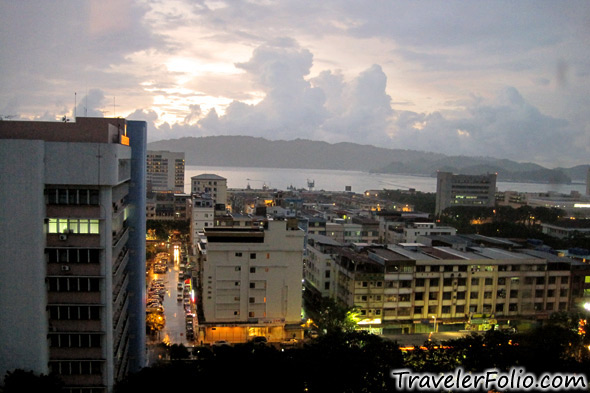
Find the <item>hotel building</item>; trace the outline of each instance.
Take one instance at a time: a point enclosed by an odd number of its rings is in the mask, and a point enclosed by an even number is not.
[[[107,392],[130,371],[138,371],[145,363],[145,207],[146,123],[118,118],[77,118],[75,122],[0,121],[0,233],[0,284],[0,324],[3,328],[0,340],[0,374],[19,368],[45,374],[55,372],[62,378],[67,392]]]

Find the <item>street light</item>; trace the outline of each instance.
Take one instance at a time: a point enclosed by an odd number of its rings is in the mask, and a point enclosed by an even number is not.
[[[433,323],[434,325],[434,333],[437,333],[437,321],[436,316],[433,315],[432,317],[434,321]]]

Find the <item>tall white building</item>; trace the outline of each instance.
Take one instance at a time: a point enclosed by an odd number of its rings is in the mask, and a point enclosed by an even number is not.
[[[63,380],[67,391],[107,392],[130,371],[138,371],[145,363],[145,191],[146,123],[122,119],[92,118],[77,118],[75,122],[68,123],[24,121],[0,122],[0,205],[0,319],[0,375],[18,368],[45,374],[56,372]]]
[[[215,174],[203,174],[191,177],[191,194],[209,194],[215,203],[217,210],[225,210],[225,206],[227,205],[227,179]],[[223,207],[217,207],[217,205],[223,205]]]
[[[206,195],[193,195],[191,202],[192,203],[191,208],[190,232],[191,244],[196,255],[197,245],[204,235],[204,229],[211,228],[214,226],[214,218],[215,214],[214,203],[210,196]]]
[[[243,342],[254,336],[265,336],[271,341],[277,341],[295,335],[301,337],[300,325],[301,316],[304,233],[297,226],[297,220],[269,221],[261,228],[237,228],[233,227],[205,229],[207,244],[207,253],[201,269],[202,308],[204,320],[199,321],[201,328],[200,339],[209,342],[222,339],[234,342]]]
[[[148,192],[165,192],[184,193],[185,157],[184,152],[156,151],[147,151],[147,188]]]

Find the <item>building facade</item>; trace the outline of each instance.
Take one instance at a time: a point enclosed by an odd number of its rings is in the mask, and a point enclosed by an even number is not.
[[[493,207],[495,203],[496,179],[498,174],[474,175],[467,175],[455,174],[448,172],[437,172],[437,185],[435,215],[440,215],[446,208],[458,206]]]
[[[2,257],[0,261],[0,324],[4,327],[1,340],[0,373],[19,368],[45,374],[56,372],[63,380],[67,391],[110,391],[117,380],[145,365],[145,205],[146,123],[122,119],[79,118],[71,123],[21,121],[17,122],[0,122],[0,165],[2,172],[0,179],[0,221]]]
[[[303,232],[297,226],[297,220],[276,221],[267,221],[261,228],[252,228],[218,227],[204,230],[207,243],[207,254],[202,263],[201,272],[201,295],[203,318],[199,323],[201,328],[200,339],[206,342],[213,342],[217,340],[227,340],[231,342],[245,342],[253,336],[265,336],[270,341],[278,341],[294,335],[301,337],[302,332],[299,325],[301,318],[303,255]]]
[[[376,333],[389,334],[432,332],[435,327],[438,331],[475,330],[484,330],[495,324],[500,327],[518,324],[529,324],[548,319],[551,313],[559,311],[580,311],[585,303],[590,302],[590,266],[579,261],[533,250],[517,252],[494,248],[474,246],[459,250],[448,247],[433,247],[411,244],[383,247],[332,247],[325,244],[318,251],[333,258],[336,269],[333,279],[336,291],[332,296],[344,304],[358,308],[360,320],[359,325]],[[308,249],[319,248],[308,243]]]
[[[228,203],[227,184],[227,179],[215,174],[203,174],[191,177],[191,194],[209,194],[216,205],[216,210],[224,210]],[[217,206],[218,205],[223,205],[223,208]]]
[[[157,151],[147,151],[147,189],[148,193],[155,192],[161,192],[184,193],[185,157],[183,152]]]

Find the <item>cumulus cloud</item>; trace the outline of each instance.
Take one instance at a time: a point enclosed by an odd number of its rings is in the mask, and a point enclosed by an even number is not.
[[[582,156],[586,147],[576,146],[574,142],[583,132],[565,120],[545,115],[527,101],[515,87],[506,87],[490,102],[477,98],[465,107],[465,111],[454,116],[446,116],[438,112],[428,114],[405,111],[396,111],[394,139],[403,143],[408,148],[422,150],[435,151],[451,155],[478,155],[512,159],[517,161],[528,160],[545,164],[562,161],[565,155]]]
[[[100,89],[90,89],[87,94],[77,99],[77,103],[74,114],[81,117],[104,117],[106,102],[105,93]],[[110,115],[112,116],[112,112]]]

